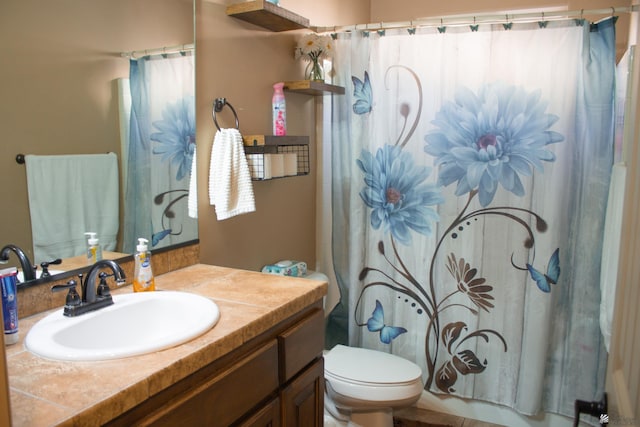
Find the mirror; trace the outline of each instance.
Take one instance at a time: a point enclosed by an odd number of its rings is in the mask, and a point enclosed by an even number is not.
[[[194,43],[194,0],[61,0],[53,2],[23,0],[15,2],[5,2],[0,13],[0,34],[3,41],[4,66],[0,67],[1,97],[0,125],[3,135],[0,176],[4,185],[0,186],[0,196],[5,201],[0,222],[0,246],[12,243],[23,249],[33,262],[34,258],[25,165],[16,162],[17,154],[36,155],[116,153],[118,159],[120,206],[117,246],[111,250],[117,255],[123,252],[122,242],[124,218],[123,160],[127,158],[121,147],[117,79],[129,77],[129,60],[120,53],[190,44]],[[8,266],[18,266],[17,257],[11,256]],[[63,187],[55,191],[69,191]]]

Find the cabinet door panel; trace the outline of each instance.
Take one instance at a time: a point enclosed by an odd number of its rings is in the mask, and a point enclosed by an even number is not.
[[[310,363],[314,360],[322,355],[322,351],[324,347],[324,311],[320,309],[314,311],[307,317],[291,328],[278,335],[278,342],[280,354],[280,378],[283,383],[288,381]]]
[[[179,426],[183,427],[190,426],[196,427],[207,426],[228,426],[255,407],[278,389],[278,379],[277,348],[275,340],[273,340],[227,370],[206,382],[195,387],[178,399],[172,401],[163,408],[145,420],[145,425],[174,427]]]
[[[281,427],[280,418],[280,400],[276,398],[270,402],[248,419],[238,424],[238,427]]]
[[[282,425],[285,427],[320,427],[323,425],[324,407],[324,366],[323,359],[321,358],[310,366],[299,376],[292,381],[281,393],[282,411]]]

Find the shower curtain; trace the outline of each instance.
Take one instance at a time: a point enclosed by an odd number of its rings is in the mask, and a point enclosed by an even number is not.
[[[584,20],[371,31],[334,34],[334,83],[347,87],[346,95],[331,97],[331,129],[324,142],[331,146],[332,263],[341,298],[330,310],[327,325],[327,347],[341,343],[394,353],[421,365],[426,391],[504,404],[526,415],[546,411],[572,416],[574,399],[601,400],[607,356],[599,333],[599,273],[605,209],[612,162],[615,55],[615,18],[594,24]]]
[[[153,249],[197,239],[197,220],[188,216],[187,203],[191,169],[195,146],[194,56],[187,54],[150,56],[130,61],[131,118],[125,206],[124,252],[134,253],[138,238],[146,238]]]

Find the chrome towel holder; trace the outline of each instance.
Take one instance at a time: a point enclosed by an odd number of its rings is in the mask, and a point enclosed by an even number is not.
[[[216,98],[214,102],[213,110],[212,112],[214,124],[215,124],[218,130],[222,130],[218,124],[216,117],[216,113],[222,111],[225,105],[229,107],[233,113],[235,118],[235,125],[236,129],[239,129],[239,121],[238,116],[235,110],[231,104],[226,101],[226,98]]]

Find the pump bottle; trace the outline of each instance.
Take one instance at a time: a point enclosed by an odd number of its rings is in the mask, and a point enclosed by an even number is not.
[[[136,247],[136,253],[134,257],[135,264],[134,269],[134,275],[133,286],[134,292],[151,291],[155,291],[155,282],[152,270],[151,261],[151,252],[149,251],[147,246],[148,240],[144,238],[138,238],[138,244]]]
[[[102,251],[97,237],[95,232],[87,232],[83,234],[88,237],[87,238],[86,252],[87,256],[87,261],[88,265],[93,265],[98,261],[102,260]]]

